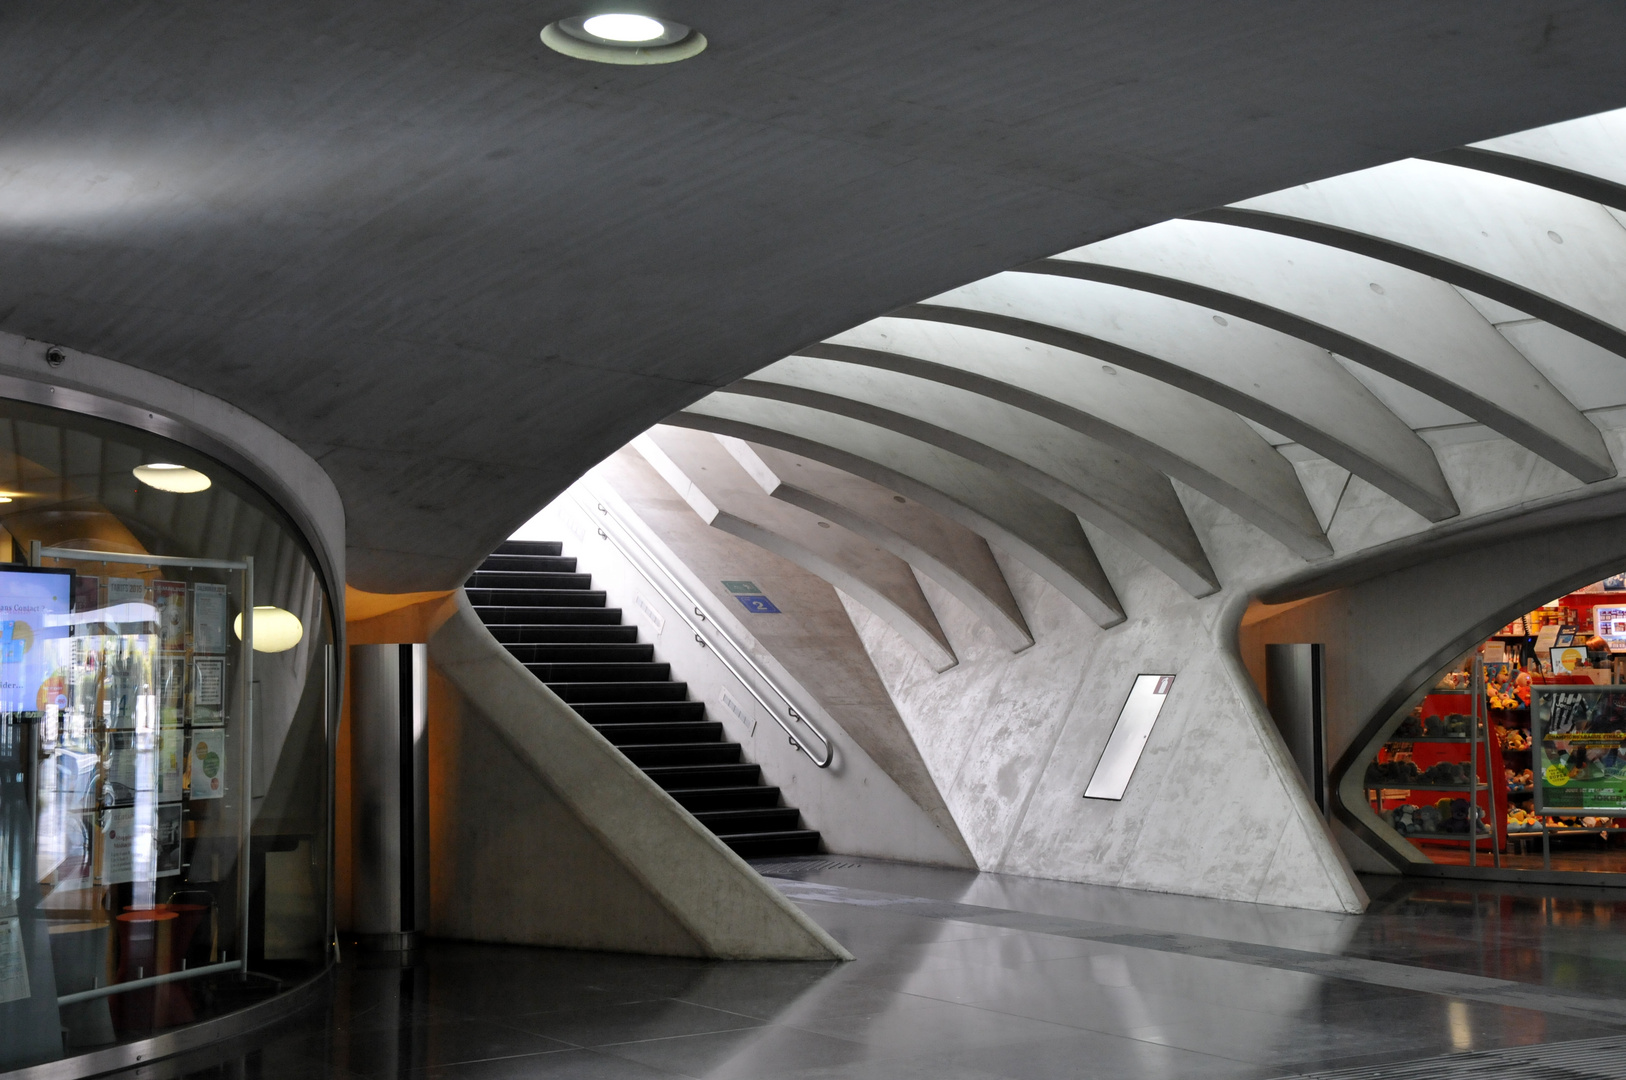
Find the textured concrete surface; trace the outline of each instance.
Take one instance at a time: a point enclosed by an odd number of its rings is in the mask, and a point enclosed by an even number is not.
[[[840,524],[793,504],[772,498],[718,439],[704,432],[658,425],[631,445],[676,490],[705,523],[771,551],[859,597],[916,647],[936,670],[951,668],[957,660],[907,561]]]
[[[1395,5],[1151,0],[1102,6],[1043,0],[1013,6],[897,0],[854,6],[697,0],[672,11],[712,43],[696,59],[658,68],[611,68],[556,55],[537,39],[551,13],[509,0],[470,7],[363,0],[337,8],[300,2],[252,9],[191,0],[84,6],[25,0],[7,6],[0,46],[3,199],[0,328],[126,362],[226,400],[284,434],[329,471],[346,503],[353,584],[379,593],[455,587],[485,552],[594,462],[706,391],[870,317],[1018,263],[1181,213],[1622,104],[1618,48],[1626,14],[1613,2]]]
[[[752,759],[762,764],[767,781],[781,786],[833,851],[960,866],[974,865],[971,854],[911,735],[875,671],[836,591],[827,583],[766,550],[706,527],[639,456],[623,450],[591,473],[583,486],[620,502],[620,514],[707,605],[708,618],[718,622],[806,707],[836,744],[833,763],[822,771],[791,749],[786,738],[709,652],[694,645],[687,627],[669,616],[657,623],[644,607],[666,610],[652,590],[581,522],[574,525],[564,497],[545,515],[565,528],[564,543],[579,542],[592,553],[590,571],[606,571],[603,586],[678,673]],[[720,583],[743,578],[763,589],[783,615],[749,615]],[[752,722],[736,714],[735,705],[744,710]]]
[[[449,712],[430,724],[452,722],[430,738],[444,769],[430,811],[434,822],[431,855],[441,876],[431,884],[434,933],[474,939],[736,959],[847,959],[847,951],[775,891],[533,676],[491,637],[461,594],[455,612],[429,639],[431,663],[451,693],[441,697]]]

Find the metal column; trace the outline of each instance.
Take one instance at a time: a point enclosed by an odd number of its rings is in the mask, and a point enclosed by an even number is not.
[[[353,922],[363,947],[380,951],[406,951],[415,947],[428,917],[427,722],[427,647],[424,643],[352,646],[352,777],[355,855],[353,886]]]

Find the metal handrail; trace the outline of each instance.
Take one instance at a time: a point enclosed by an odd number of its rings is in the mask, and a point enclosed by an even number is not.
[[[791,745],[804,754],[819,768],[827,768],[833,759],[833,747],[829,739],[809,720],[798,712],[791,700],[778,685],[723,628],[706,615],[699,602],[654,553],[650,551],[602,501],[595,500],[597,511],[610,523],[655,567],[659,570],[685,599],[696,618],[710,624],[713,629],[782,701],[791,720],[804,726],[824,747],[822,758],[814,752],[721,651],[712,647],[712,653],[787,734]],[[675,602],[662,586],[651,577],[614,536],[599,527],[597,534],[617,548],[632,566],[689,627],[699,645],[704,648],[711,647],[697,625],[684,611],[684,605]]]

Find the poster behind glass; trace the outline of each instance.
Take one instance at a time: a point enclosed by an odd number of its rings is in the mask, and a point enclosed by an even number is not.
[[[1534,738],[1537,811],[1597,812],[1619,817],[1626,808],[1626,694],[1617,687],[1541,686],[1532,687],[1532,727]]]

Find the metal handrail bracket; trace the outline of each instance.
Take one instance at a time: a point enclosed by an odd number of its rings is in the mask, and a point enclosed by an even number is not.
[[[778,684],[723,627],[707,616],[701,604],[663,562],[600,500],[594,499],[594,508],[653,566],[660,571],[687,603],[676,602],[661,584],[653,579],[617,538],[603,529],[597,529],[598,535],[617,549],[633,568],[682,619],[702,647],[708,647],[728,671],[786,733],[792,745],[820,768],[827,768],[833,759],[833,744],[817,727],[797,710],[789,697]],[[805,727],[823,746],[823,754],[816,754],[798,733],[740,672],[723,652],[711,646],[694,620],[685,611],[686,606],[698,619],[709,624],[712,629],[784,703],[784,709],[790,720]],[[586,511],[586,506],[575,492],[572,498]]]

